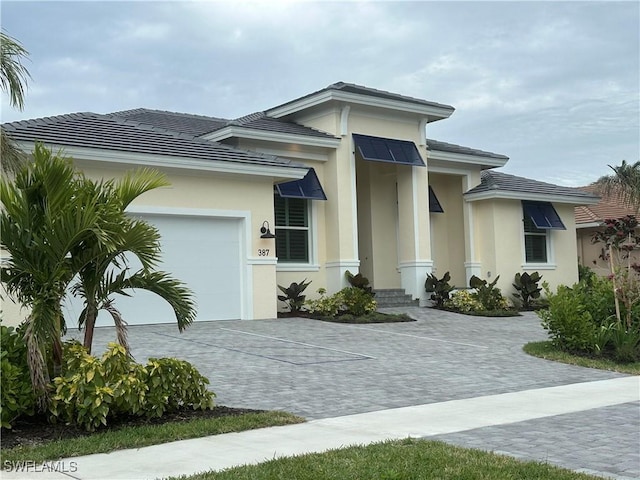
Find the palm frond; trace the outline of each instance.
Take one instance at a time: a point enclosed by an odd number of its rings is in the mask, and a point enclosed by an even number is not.
[[[594,183],[598,188],[598,192],[602,195],[611,196],[615,195],[619,196],[622,202],[634,208],[635,210],[640,211],[640,161],[631,164],[623,160],[620,166],[613,166],[609,165],[609,167],[614,173],[611,175],[603,176]]]
[[[1,169],[4,174],[15,174],[21,169],[26,162],[28,157],[15,143],[0,125],[0,159]]]
[[[21,43],[3,32],[0,32],[0,87],[9,95],[10,103],[13,107],[23,110],[24,104],[25,90],[27,87],[27,81],[31,77],[26,67],[22,64],[23,58],[27,57],[29,53],[21,44]]]
[[[110,313],[114,321],[116,333],[117,341],[120,345],[124,347],[127,353],[130,354],[130,348],[128,342],[128,337],[127,324],[122,317],[118,309],[113,305],[113,300],[108,300],[110,301],[105,302],[102,308]]]
[[[179,330],[182,331],[194,322],[196,315],[196,305],[194,300],[192,291],[181,282],[175,279],[165,272],[140,270],[127,278],[119,288],[120,290],[133,289],[141,289],[149,291],[158,295],[170,304],[175,314]]]
[[[128,172],[122,180],[115,185],[115,190],[119,198],[122,202],[124,209],[134,200],[145,192],[158,188],[170,185],[165,175],[155,170],[144,168]]]

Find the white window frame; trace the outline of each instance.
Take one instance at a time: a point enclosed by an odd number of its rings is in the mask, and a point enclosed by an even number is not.
[[[555,258],[553,246],[553,231],[550,229],[537,229],[542,230],[546,233],[530,233],[525,231],[525,225],[526,215],[523,208],[522,210],[522,230],[521,243],[523,258],[522,268],[528,270],[553,270],[557,268],[557,264],[555,262]],[[544,236],[546,241],[546,262],[528,262],[526,256],[526,235]]]
[[[308,227],[278,227],[275,223],[274,217],[274,232],[276,228],[295,230],[306,230],[308,233],[307,244],[308,242],[308,262],[277,262],[276,267],[276,272],[290,272],[307,271],[311,272],[320,270],[320,266],[318,262],[317,219],[317,208],[316,201],[310,199],[306,199],[307,207],[307,211]]]

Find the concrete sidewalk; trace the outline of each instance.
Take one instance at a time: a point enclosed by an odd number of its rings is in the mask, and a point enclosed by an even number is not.
[[[149,447],[65,459],[45,466],[44,470],[58,469],[65,472],[36,472],[33,466],[26,472],[2,472],[2,478],[8,480],[28,478],[47,479],[153,479],[227,468],[237,465],[258,463],[278,457],[323,451],[355,444],[366,444],[384,440],[411,437],[429,437],[505,425],[517,425],[523,422],[579,412],[585,412],[622,404],[636,405],[640,400],[640,377],[623,377],[610,379],[470,398],[315,420],[302,424],[249,431],[175,442]],[[627,459],[632,464],[628,472],[634,476],[613,475],[616,479],[633,478],[640,473],[640,465],[635,469],[634,461],[640,463],[640,454],[634,458],[634,452],[628,452]],[[633,428],[639,428],[637,417],[628,419]],[[610,475],[610,472],[590,471],[595,474]]]

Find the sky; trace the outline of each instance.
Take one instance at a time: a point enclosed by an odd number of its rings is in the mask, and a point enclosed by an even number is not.
[[[450,118],[427,125],[427,137],[510,156],[503,172],[566,186],[585,185],[612,171],[607,166],[640,160],[640,1],[499,2],[419,1],[328,2],[267,0],[260,2],[224,1],[177,2],[55,1],[38,2],[3,0],[0,9],[0,23],[4,32],[19,40],[31,54],[25,64],[31,74],[24,111],[13,110],[3,95],[1,117],[3,122],[85,111],[104,113],[141,107],[214,116],[231,119],[270,108],[340,81],[352,83],[454,106],[456,110]]]

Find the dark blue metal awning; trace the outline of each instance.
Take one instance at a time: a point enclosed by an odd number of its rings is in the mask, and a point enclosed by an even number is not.
[[[429,195],[429,211],[433,213],[444,213],[444,211],[442,207],[431,186],[430,185],[428,189]]]
[[[358,134],[352,134],[356,148],[364,160],[376,161],[416,166],[425,166],[416,146],[413,142],[393,139],[389,139]]]
[[[275,186],[280,196],[284,198],[300,198],[318,200],[328,200],[323,190],[316,173],[313,168],[309,168],[308,172],[303,179],[282,183]]]
[[[522,201],[523,208],[525,215],[529,216],[537,229],[552,229],[567,230],[553,206],[550,202]]]

